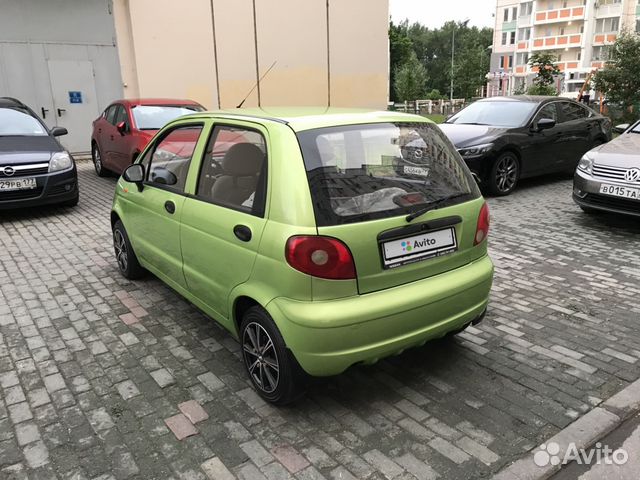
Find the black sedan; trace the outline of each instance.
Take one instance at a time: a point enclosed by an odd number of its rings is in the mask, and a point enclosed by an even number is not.
[[[75,162],[69,153],[65,151],[55,137],[67,134],[66,128],[56,127],[50,130],[45,125],[30,108],[18,100],[6,97],[0,97],[0,209],[8,209],[37,206],[49,204],[61,204],[74,207],[78,202],[79,195]]]
[[[612,137],[610,120],[581,104],[571,100],[554,97],[515,96],[511,97],[492,97],[475,102],[453,116],[440,126],[459,151],[484,191],[494,195],[507,195],[513,190],[520,179],[556,172],[574,172],[583,154],[595,147],[609,141]]]

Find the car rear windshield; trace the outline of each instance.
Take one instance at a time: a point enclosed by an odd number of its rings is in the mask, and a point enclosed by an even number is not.
[[[158,130],[171,121],[181,116],[204,110],[200,107],[196,106],[170,106],[148,105],[140,105],[132,108],[135,123],[138,129],[143,130]]]
[[[519,127],[524,125],[531,116],[538,105],[538,103],[522,101],[478,101],[468,106],[452,117],[445,123],[462,124],[487,125],[505,127]]]
[[[315,129],[298,133],[312,198],[317,226],[324,226],[345,224],[408,214],[421,210],[435,202],[441,207],[469,200],[479,196],[479,191],[471,175],[456,151],[436,125],[427,123],[379,123],[377,124],[355,125]]]
[[[11,108],[0,108],[0,136],[46,136],[48,133],[41,123],[35,118],[25,111]]]

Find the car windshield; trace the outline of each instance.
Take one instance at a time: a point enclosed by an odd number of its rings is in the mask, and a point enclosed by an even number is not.
[[[631,133],[635,133],[640,134],[640,122],[638,122],[628,131]]]
[[[467,168],[449,141],[433,123],[384,123],[323,128],[300,132],[298,136],[302,151],[318,226],[336,225],[396,216],[416,212],[430,205],[444,201],[442,207],[479,197],[479,191]]]
[[[40,122],[26,111],[12,108],[0,108],[0,136],[47,136],[48,132]]]
[[[519,127],[524,125],[528,120],[538,105],[537,103],[521,101],[479,101],[470,105],[449,119],[445,123],[464,124],[489,125],[503,127]]]
[[[204,110],[197,105],[179,106],[144,105],[132,107],[133,115],[137,128],[141,130],[158,130],[171,121],[181,116]]]

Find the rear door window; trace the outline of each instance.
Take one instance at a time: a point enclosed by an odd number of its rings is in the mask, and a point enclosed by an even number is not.
[[[571,121],[580,120],[588,117],[589,115],[588,111],[582,106],[576,103],[568,102],[560,102],[560,108],[563,114],[563,121],[567,122]]]
[[[437,202],[445,206],[477,198],[480,193],[466,166],[450,142],[434,124],[424,123],[384,123],[380,124],[354,125],[311,130],[298,133],[318,226],[326,226],[344,224],[408,214]]]

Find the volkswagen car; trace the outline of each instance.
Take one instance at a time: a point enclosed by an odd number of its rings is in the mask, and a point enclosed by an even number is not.
[[[444,335],[452,334],[484,319],[493,277],[493,265],[486,251],[490,212],[473,178],[450,142],[433,123],[419,116],[389,112],[329,111],[322,113],[306,110],[241,110],[192,114],[167,124],[117,182],[111,217],[116,262],[123,276],[134,279],[150,271],[224,326],[240,341],[247,374],[261,397],[276,404],[291,402],[304,389],[304,377],[336,375],[357,364],[369,364]],[[424,143],[421,157],[407,162],[403,157],[404,143],[419,137]]]
[[[168,122],[182,115],[205,110],[203,106],[192,100],[148,98],[149,99],[125,99],[112,102],[93,123],[93,128],[91,142],[91,153],[96,173],[100,176],[104,176],[113,173],[120,175],[126,167],[133,163],[150,139]]]
[[[0,209],[10,209],[55,204],[74,206],[78,203],[79,195],[76,166],[73,158],[55,138],[67,134],[67,129],[60,127],[48,128],[28,106],[14,98],[0,97]]]
[[[590,213],[601,211],[625,214],[640,217],[640,120],[633,125],[629,126],[624,133],[609,143],[594,149],[585,154],[581,160],[575,173],[574,182],[573,199],[585,212]]]
[[[556,97],[513,96],[509,97],[492,97],[474,102],[439,126],[455,145],[484,191],[493,195],[507,195],[513,191],[521,179],[557,172],[573,173],[582,155],[596,146],[608,142],[612,136],[610,120],[578,102]]]

